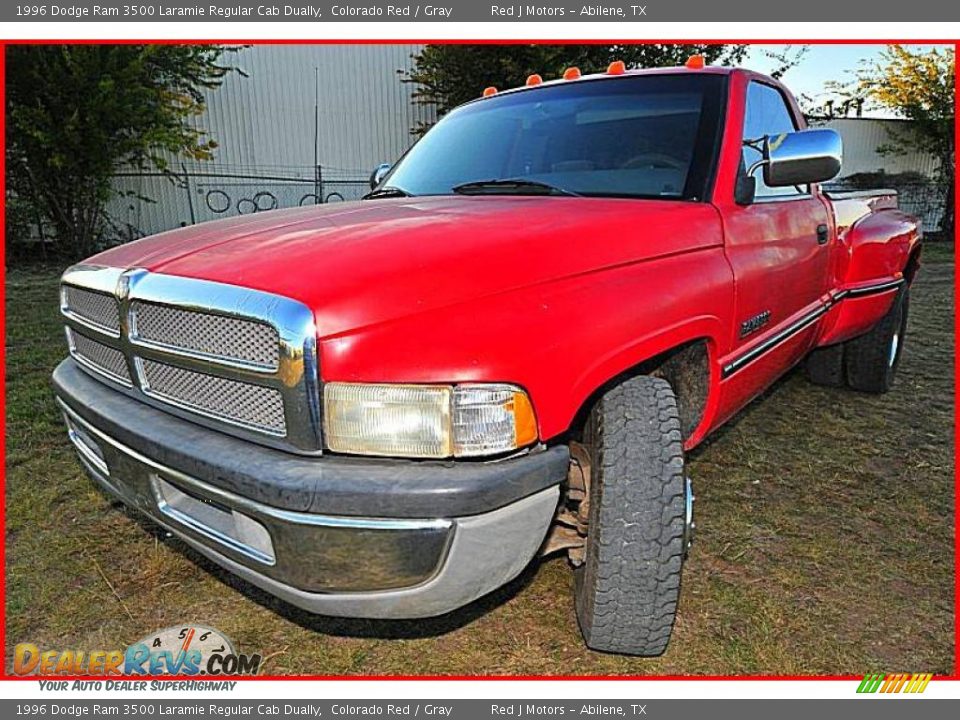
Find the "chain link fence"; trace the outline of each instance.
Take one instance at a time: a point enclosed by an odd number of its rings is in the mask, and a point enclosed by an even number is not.
[[[209,163],[191,167],[183,165],[168,172],[123,172],[115,177],[116,196],[107,207],[108,221],[103,240],[103,247],[131,241],[148,235],[212,220],[255,214],[271,210],[358,200],[369,190],[368,173],[361,170],[319,166],[289,167],[215,166]],[[838,191],[853,190],[892,189],[897,190],[900,209],[921,218],[927,239],[953,239],[953,205],[950,201],[951,187],[914,174],[897,175],[871,174],[851,176],[830,184],[829,189]],[[35,255],[52,241],[50,230],[34,218],[26,217],[24,224],[28,231],[20,235],[17,249]],[[11,218],[15,208],[9,207]]]
[[[369,171],[322,166],[238,166],[197,164],[191,167],[184,165],[170,173],[136,172],[117,174],[115,184],[121,195],[109,208],[109,216],[119,230],[117,240],[126,240],[178,227],[228,217],[258,213],[275,209],[358,200],[369,190]],[[948,202],[952,187],[916,173],[858,173],[830,184],[830,190],[853,190],[895,189],[901,209],[920,218],[927,234],[952,234],[952,203]]]
[[[107,206],[111,224],[109,243],[124,242],[166,230],[213,220],[259,213],[272,210],[358,200],[369,190],[368,175],[360,170],[323,167],[251,167],[207,166],[189,167],[183,165],[169,172],[121,172],[114,177],[118,196]]]

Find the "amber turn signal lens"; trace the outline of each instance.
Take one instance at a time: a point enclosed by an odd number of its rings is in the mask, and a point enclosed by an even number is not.
[[[515,439],[516,447],[520,448],[535,442],[538,438],[538,432],[536,419],[532,405],[526,393],[517,391],[513,393],[513,408]]]
[[[613,75],[621,75],[625,73],[626,69],[625,62],[621,60],[617,60],[610,63],[607,70],[607,73]]]
[[[573,80],[577,79],[581,77],[581,71],[576,67],[570,67],[565,70],[563,74],[563,80]]]
[[[526,81],[526,86],[533,86],[541,84],[543,82],[542,77],[538,74],[531,74]]]

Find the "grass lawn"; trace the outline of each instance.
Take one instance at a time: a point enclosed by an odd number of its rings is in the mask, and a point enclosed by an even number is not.
[[[897,383],[889,395],[871,396],[811,386],[799,371],[790,374],[691,455],[688,468],[697,492],[698,536],[685,570],[679,614],[670,649],[659,659],[635,659],[591,652],[582,645],[572,605],[572,574],[562,557],[535,564],[507,587],[465,609],[437,619],[411,622],[355,621],[309,616],[230,576],[104,496],[84,476],[68,442],[49,385],[50,373],[66,352],[56,303],[58,269],[37,267],[7,271],[6,424],[7,658],[17,642],[32,642],[46,648],[110,649],[125,647],[155,629],[183,623],[199,623],[220,629],[243,651],[264,655],[263,673],[276,674],[856,674],[904,671],[951,673],[954,665],[953,273],[952,246],[930,246],[911,300],[909,333]]]

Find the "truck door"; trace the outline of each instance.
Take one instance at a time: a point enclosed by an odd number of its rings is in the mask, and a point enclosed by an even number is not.
[[[756,198],[752,204],[731,206],[725,216],[726,248],[735,278],[735,315],[729,354],[724,357],[721,372],[728,386],[727,401],[739,406],[764,389],[781,373],[801,359],[812,347],[828,286],[829,252],[833,231],[828,206],[816,187],[769,187],[764,184],[761,172],[756,172]],[[792,107],[778,87],[754,80],[747,87],[743,140],[750,141],[772,134],[795,131],[799,126]],[[760,158],[761,152],[745,143],[742,158],[745,169]]]

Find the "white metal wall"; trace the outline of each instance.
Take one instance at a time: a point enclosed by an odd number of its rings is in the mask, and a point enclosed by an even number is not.
[[[193,162],[170,157],[170,169],[190,175],[185,187],[162,177],[118,177],[115,186],[129,195],[113,200],[108,211],[120,227],[116,234],[122,238],[151,234],[186,224],[252,211],[251,200],[259,195],[259,208],[297,206],[314,190],[315,134],[317,160],[323,169],[324,195],[335,200],[357,198],[365,188],[355,184],[337,184],[336,180],[366,178],[377,163],[394,161],[415,141],[411,131],[419,122],[433,120],[433,111],[412,102],[413,84],[402,83],[399,71],[412,68],[411,56],[423,46],[407,44],[373,44],[365,45],[256,45],[223,57],[244,72],[229,74],[220,88],[207,93],[207,109],[194,123],[218,142],[213,161]],[[227,175],[235,174],[264,176],[264,180],[201,177],[203,173]],[[229,210],[212,212],[213,200],[223,200],[224,194],[230,198]],[[277,177],[302,178],[302,182],[280,182]]]
[[[832,128],[838,131],[843,139],[844,157],[841,177],[847,177],[854,174],[878,172],[882,170],[888,174],[894,174],[912,171],[931,179],[935,177],[939,162],[933,155],[918,153],[911,149],[905,155],[891,154],[880,154],[876,148],[886,145],[896,145],[895,133],[911,132],[910,124],[906,121],[866,118],[838,118],[833,120],[813,122],[814,125]]]
[[[412,85],[401,83],[398,71],[411,68],[411,55],[418,51],[419,45],[261,45],[247,48],[229,57],[248,77],[233,72],[219,89],[209,94],[207,112],[197,120],[198,127],[210,130],[219,143],[216,164],[264,167],[314,165],[314,101],[319,109],[319,161],[325,166],[368,172],[379,162],[394,160],[411,144],[410,129],[424,117],[422,107],[411,104]]]

